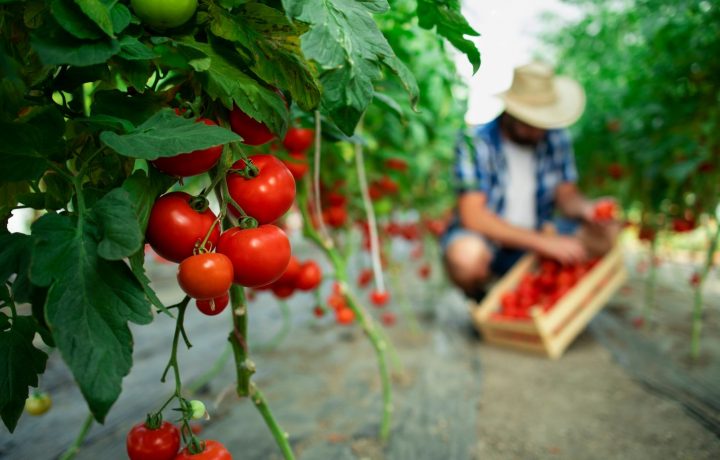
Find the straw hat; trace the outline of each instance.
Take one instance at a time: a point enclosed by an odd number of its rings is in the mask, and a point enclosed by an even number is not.
[[[580,118],[585,108],[585,93],[580,84],[571,78],[555,75],[553,68],[538,61],[515,68],[512,84],[509,90],[499,95],[505,104],[505,111],[519,120],[536,127],[544,129],[552,129],[568,127]]]

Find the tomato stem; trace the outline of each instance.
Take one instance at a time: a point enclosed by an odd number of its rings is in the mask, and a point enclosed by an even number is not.
[[[323,219],[321,208],[320,172],[321,158],[321,117],[319,111],[315,111],[315,132],[314,149],[313,176],[314,212],[322,237],[323,245],[332,245],[332,240]]]
[[[277,423],[273,415],[268,406],[264,396],[254,383],[250,383],[250,398],[265,421],[282,452],[286,460],[291,460],[295,459],[292,449],[288,440],[288,435]]]
[[[93,415],[91,412],[86,418],[78,435],[71,445],[59,458],[59,460],[70,460],[74,458],[79,451],[80,447],[84,441],[93,423],[94,419]]]

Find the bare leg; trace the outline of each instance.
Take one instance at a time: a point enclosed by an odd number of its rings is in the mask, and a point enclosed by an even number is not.
[[[448,247],[445,254],[445,265],[449,276],[452,282],[465,292],[467,296],[477,298],[482,289],[482,285],[487,281],[490,275],[490,264],[492,256],[486,244],[481,238],[470,235],[463,235],[453,240]]]

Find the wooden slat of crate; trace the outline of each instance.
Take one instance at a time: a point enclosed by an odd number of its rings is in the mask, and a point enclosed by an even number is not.
[[[495,329],[493,323],[493,327],[489,328],[483,328],[483,339],[490,343],[497,344],[522,350],[542,354],[547,354],[547,351],[541,339],[537,333],[533,334],[522,334],[527,339],[519,339],[519,334],[508,331],[502,331]]]
[[[596,292],[592,293],[592,297],[583,304],[574,318],[554,335],[550,337],[549,341],[548,354],[551,358],[555,359],[559,358],[570,344],[584,329],[597,312],[604,307],[604,306],[617,289],[624,284],[627,278],[627,272],[624,266],[620,266],[620,268],[612,274],[610,280],[600,287]]]
[[[536,324],[541,335],[553,336],[578,306],[592,291],[602,280],[610,277],[613,270],[619,270],[622,266],[622,262],[619,245],[612,250],[568,292],[564,295],[552,309],[546,314],[536,318]]]
[[[472,308],[473,318],[479,323],[487,320],[490,314],[497,310],[502,294],[514,288],[524,274],[530,271],[536,262],[537,258],[534,254],[527,254],[522,257],[504,277],[495,285],[476,308]]]

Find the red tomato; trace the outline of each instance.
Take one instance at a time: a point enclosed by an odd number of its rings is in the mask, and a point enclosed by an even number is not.
[[[501,304],[503,311],[516,309],[518,302],[517,293],[510,291],[512,292],[506,292],[502,295],[501,300]]]
[[[370,299],[373,304],[378,308],[383,307],[389,301],[390,295],[388,291],[381,292],[376,290],[373,290],[370,295]]]
[[[290,127],[283,141],[283,144],[288,151],[305,151],[313,145],[314,141],[315,132],[313,129],[305,128],[298,128]]]
[[[346,325],[350,324],[354,321],[355,317],[354,311],[349,308],[340,308],[335,311],[336,317],[336,322],[339,324]]]
[[[594,220],[601,221],[611,220],[614,219],[617,211],[615,203],[611,201],[600,201],[595,204],[594,212],[593,216]]]
[[[193,255],[196,245],[200,244],[217,217],[209,208],[201,213],[192,208],[190,204],[191,196],[184,192],[172,192],[160,197],[154,204],[150,214],[146,235],[146,240],[161,257],[177,263]],[[215,245],[220,235],[219,225],[215,225],[208,241],[208,248]]]
[[[239,135],[243,138],[243,143],[247,145],[256,146],[264,144],[272,140],[275,136],[264,123],[256,120],[246,114],[236,106],[235,105],[230,113],[229,119],[232,131]]]
[[[325,311],[320,305],[314,307],[313,312],[314,315],[319,318],[325,315]]]
[[[678,218],[673,220],[672,225],[673,231],[677,233],[683,233],[691,231],[696,227],[696,223],[694,220],[686,218]]]
[[[700,273],[696,272],[694,272],[691,277],[689,282],[691,286],[695,288],[699,286],[701,282],[702,279]]]
[[[347,197],[344,195],[337,192],[332,191],[327,193],[326,197],[328,203],[332,206],[344,206],[347,201]]]
[[[226,255],[232,263],[234,271],[234,282],[243,286],[254,287],[266,285],[276,281],[285,271],[290,261],[291,253],[290,243],[285,233],[279,228],[273,225],[262,225],[256,228],[242,229],[237,227],[226,230],[218,239],[217,252]]]
[[[320,285],[322,278],[322,272],[318,264],[314,261],[310,260],[303,263],[300,267],[299,273],[295,281],[295,287],[300,290],[307,291],[315,289]]]
[[[399,186],[394,180],[387,176],[383,176],[378,182],[378,185],[384,193],[389,194],[396,194],[399,190]]]
[[[204,300],[220,297],[230,289],[233,279],[233,265],[228,257],[219,253],[205,253],[192,256],[182,261],[178,268],[177,278],[180,286],[186,294],[195,299]]]
[[[388,169],[395,170],[401,172],[405,172],[408,168],[408,164],[404,159],[396,158],[390,158],[385,160],[385,165]]]
[[[227,306],[229,302],[229,293],[226,293],[221,296],[213,298],[215,299],[200,300],[196,300],[196,305],[199,310],[206,315],[211,316],[217,315],[223,311]]]
[[[197,175],[205,172],[209,170],[218,162],[223,150],[223,145],[217,146],[169,157],[160,158],[150,161],[157,169],[169,175],[183,177],[187,177]],[[213,126],[217,124],[214,121],[204,118],[198,118],[195,122],[201,122]]]
[[[347,209],[343,206],[332,206],[327,209],[323,211],[323,217],[326,223],[330,226],[334,228],[340,228],[346,223],[347,219]]]
[[[360,272],[358,276],[357,283],[361,288],[367,287],[368,285],[371,281],[373,277],[373,272],[370,268],[365,268]]]
[[[272,223],[286,213],[294,201],[296,192],[295,181],[291,173],[283,163],[272,155],[254,155],[249,158],[259,170],[258,176],[247,179],[236,173],[227,173],[227,183],[230,195],[247,214],[253,217],[261,224]],[[236,169],[241,169],[245,167],[245,162],[240,160],[232,166]],[[238,215],[237,210],[230,205],[230,209],[233,214]]]
[[[383,197],[383,192],[379,187],[378,185],[374,184],[370,184],[368,189],[370,200],[375,201]]]
[[[423,279],[425,279],[429,278],[431,272],[431,268],[429,264],[425,264],[420,267],[418,272],[419,276]]]
[[[385,311],[381,316],[381,321],[383,325],[387,327],[391,327],[395,325],[396,321],[396,316],[394,313]]]
[[[624,170],[622,166],[617,163],[613,163],[608,166],[608,172],[611,177],[616,180],[621,179],[624,175]]]
[[[341,294],[333,293],[328,297],[327,302],[330,307],[335,310],[339,310],[344,308],[348,308],[345,299]]]
[[[273,283],[278,286],[281,285],[285,286],[294,287],[296,280],[300,274],[301,266],[297,258],[293,256],[291,256],[287,267],[283,274]]]
[[[296,182],[301,180],[309,170],[308,160],[304,152],[290,152],[289,155],[292,158],[288,160],[283,160],[283,162],[288,169],[291,173]]]
[[[184,448],[175,458],[175,460],[232,460],[232,456],[228,450],[219,442],[214,440],[203,441],[204,445],[204,449],[202,452],[195,454],[191,454],[188,449],[188,447]]]
[[[127,452],[130,460],[170,460],[174,459],[180,446],[180,433],[176,426],[169,422],[163,421],[160,427],[156,429],[151,429],[146,426],[144,422],[139,423],[132,428],[128,434],[126,441]]]
[[[273,283],[272,287],[272,291],[275,296],[280,299],[285,299],[291,297],[295,290],[294,286],[285,284]]]

